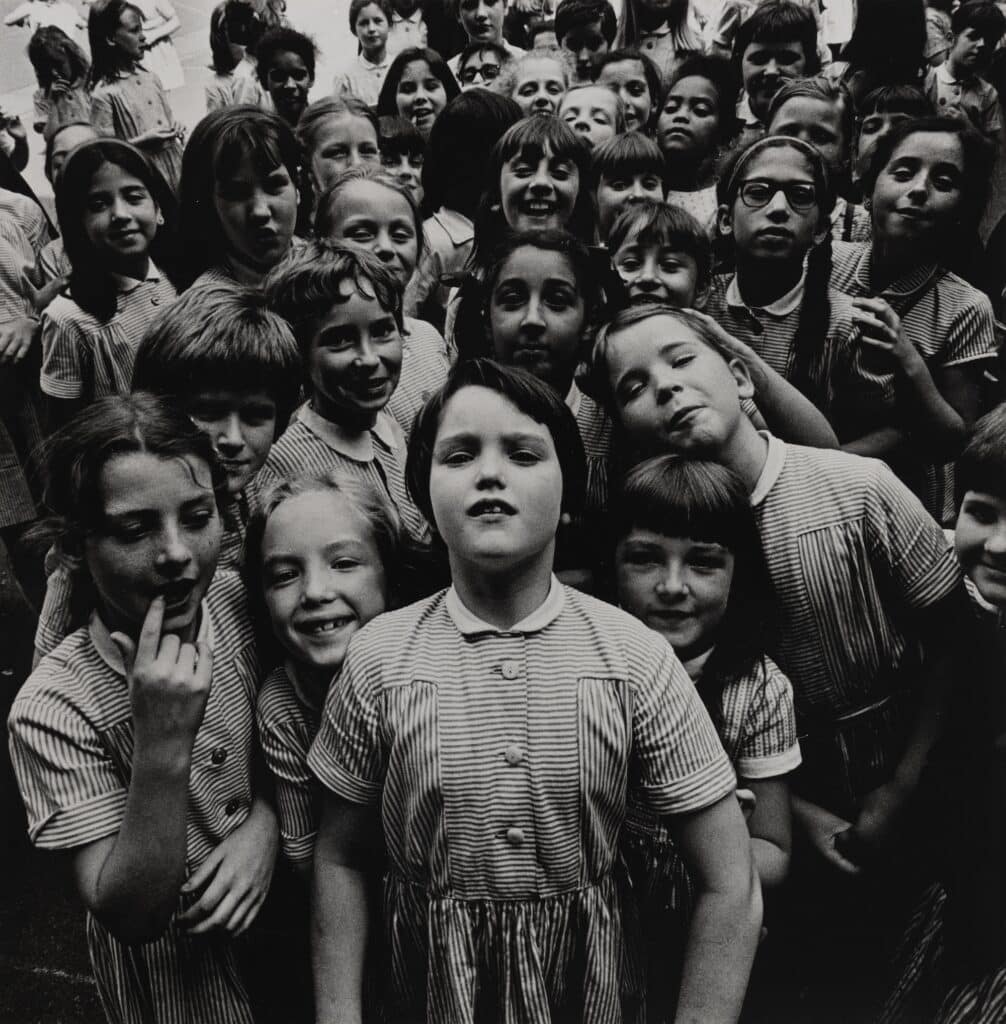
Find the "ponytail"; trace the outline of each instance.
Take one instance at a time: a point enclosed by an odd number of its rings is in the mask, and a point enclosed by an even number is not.
[[[829,293],[833,253],[830,230],[823,240],[812,248],[808,256],[804,292],[798,325],[793,340],[793,360],[789,377],[790,382],[821,409],[826,409],[830,383],[830,371],[831,355],[827,342],[831,313]]]

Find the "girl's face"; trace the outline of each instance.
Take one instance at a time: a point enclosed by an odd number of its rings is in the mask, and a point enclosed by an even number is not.
[[[932,246],[958,216],[962,204],[965,173],[963,150],[958,136],[943,132],[916,132],[899,144],[878,177],[872,196],[872,211],[875,240]]]
[[[102,616],[108,628],[136,636],[152,601],[159,596],[165,601],[163,632],[179,635],[184,641],[193,639],[198,629],[200,604],[212,578],[218,558],[222,529],[214,497],[210,467],[194,456],[162,457],[143,452],[114,455],[102,468],[99,485],[102,509],[100,526],[85,540],[85,559],[98,596]]]
[[[504,396],[488,388],[469,386],[454,393],[445,406],[435,440],[430,477],[430,497],[437,530],[447,546],[453,568],[460,564],[475,570],[493,573],[551,563],[561,511],[563,476],[549,428],[523,413]]]
[[[796,41],[752,42],[746,47],[742,56],[741,69],[744,89],[748,97],[751,111],[762,123],[766,121],[770,104],[775,95],[788,81],[806,76],[807,56],[801,43]]]
[[[189,400],[187,410],[190,418],[211,440],[221,465],[227,476],[228,493],[238,495],[264,464],[271,448],[276,432],[277,409],[275,400],[271,394],[263,389],[251,391],[237,388],[215,388],[196,391]]]
[[[502,29],[505,7],[504,0],[460,0],[458,7],[458,18],[470,42],[499,42],[502,38]]]
[[[314,83],[313,75],[301,56],[291,51],[280,51],[274,57],[266,75],[267,89],[272,99],[277,113],[289,124],[296,125],[307,105],[309,92]]]
[[[857,179],[862,178],[867,171],[878,143],[890,133],[896,125],[910,119],[910,115],[898,112],[883,113],[878,112],[865,115],[860,123],[856,145],[854,173]]]
[[[1006,607],[1006,500],[997,495],[973,490],[965,493],[955,531],[955,549],[964,571],[972,580],[985,600],[1000,608]]]
[[[424,154],[416,152],[410,153],[386,153],[381,155],[381,164],[401,184],[409,191],[417,208],[421,207],[423,201],[424,193],[422,182],[422,170],[424,162]]]
[[[229,178],[217,178],[215,183],[214,206],[227,249],[238,261],[263,273],[276,265],[288,250],[293,235],[297,213],[298,193],[285,166],[281,163],[267,172],[249,155],[245,155]]]
[[[521,109],[523,117],[536,113],[555,114],[566,89],[566,79],[563,67],[557,60],[545,58],[524,60],[517,71],[513,93],[513,98]]]
[[[687,308],[695,305],[698,281],[698,267],[695,258],[674,245],[656,243],[640,245],[638,229],[629,233],[614,255],[613,264],[621,279],[628,288],[630,299],[634,301],[653,301],[681,308]]]
[[[369,4],[361,9],[358,14],[355,25],[355,33],[360,42],[364,54],[380,54],[386,46],[390,28],[387,18],[379,6],[375,4]]]
[[[602,174],[597,188],[596,199],[598,215],[598,230],[601,238],[606,239],[611,226],[618,215],[627,205],[649,199],[661,203],[665,197],[664,185],[660,174],[651,170],[640,170],[632,172],[615,171]]]
[[[820,210],[813,173],[805,155],[786,147],[776,147],[765,150],[751,159],[745,167],[732,205],[720,207],[719,222],[721,233],[733,236],[737,252],[747,258],[787,262],[803,258],[813,243],[820,219]]]
[[[126,7],[120,17],[118,26],[108,42],[122,55],[132,63],[141,60],[145,41],[142,25],[142,16],[136,8]]]
[[[685,157],[692,161],[700,161],[710,156],[715,148],[720,125],[719,96],[712,82],[703,77],[689,76],[678,81],[668,93],[657,121],[656,135],[658,144],[665,156]]]
[[[339,192],[334,202],[330,237],[365,249],[377,255],[395,275],[404,288],[414,272],[418,257],[419,240],[416,233],[415,218],[406,199],[380,183],[366,180],[349,182]]]
[[[598,84],[609,88],[622,99],[625,111],[627,130],[644,130],[649,123],[656,99],[651,96],[648,82],[641,63],[634,60],[621,60],[611,62],[603,67],[597,79]]]
[[[522,367],[554,387],[564,396],[569,389],[577,363],[586,316],[586,306],[570,260],[563,254],[526,245],[515,250],[502,265],[491,294],[489,316],[495,357],[503,363]]]
[[[783,104],[776,112],[769,126],[769,133],[797,138],[815,147],[821,155],[831,174],[837,174],[845,170],[848,162],[848,141],[845,136],[840,106],[834,103],[811,97],[794,97]]]
[[[447,101],[446,91],[442,83],[433,73],[425,60],[410,61],[404,68],[396,94],[396,101],[399,113],[413,123],[424,139],[428,138],[435,118],[446,105]]]
[[[85,234],[96,252],[113,266],[122,266],[145,258],[158,227],[159,210],[146,184],[121,166],[106,162],[100,166],[94,174],[85,198],[83,224]]]
[[[385,609],[385,573],[373,532],[367,520],[337,491],[317,490],[287,498],[269,515],[262,540],[262,558],[264,597],[274,633],[293,663],[333,675],[340,671],[351,636]]]
[[[554,156],[548,143],[541,149],[528,146],[505,162],[501,170],[500,187],[502,212],[507,223],[515,230],[563,229],[572,215],[580,187],[579,169],[571,158]]]
[[[458,78],[461,88],[465,90],[477,87],[492,88],[502,69],[498,55],[490,50],[473,52],[464,63],[458,69]]]
[[[96,131],[88,125],[72,124],[58,130],[52,137],[51,145],[50,170],[51,181],[57,185],[61,177],[63,167],[71,151],[78,145],[98,137]]]
[[[353,282],[347,279],[340,282],[338,293],[328,314],[318,322],[308,359],[308,372],[312,390],[312,400],[320,414],[336,422],[359,427],[372,425],[379,411],[386,406],[398,382],[402,359],[402,337],[393,313],[383,308],[375,298],[357,291]]]
[[[613,92],[601,86],[579,87],[566,94],[560,103],[559,115],[573,130],[584,138],[592,150],[602,142],[615,136],[618,117],[618,100]]]
[[[667,535],[635,527],[618,543],[615,557],[617,594],[620,606],[667,639],[681,659],[689,659],[710,649],[715,642],[716,631],[727,609],[734,568],[734,555],[723,545]]]
[[[339,174],[351,167],[363,164],[377,164],[380,160],[377,133],[369,120],[348,113],[344,113],[327,118],[317,131],[315,142],[310,157],[310,170],[316,193],[320,195],[331,185]]]

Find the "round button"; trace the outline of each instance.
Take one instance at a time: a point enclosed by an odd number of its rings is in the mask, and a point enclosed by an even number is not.
[[[507,828],[506,839],[509,844],[514,847],[520,847],[524,842],[525,837],[523,829],[516,827]]]
[[[160,303],[159,297],[155,296],[151,296],[151,301],[152,305],[156,306]]]
[[[211,762],[215,765],[221,765],[227,760],[227,750],[221,746],[213,750],[211,756]]]
[[[236,813],[240,806],[240,800],[237,798],[232,798],[225,806],[224,811],[226,815],[230,816]]]
[[[523,761],[523,752],[519,746],[514,744],[507,747],[504,753],[505,760],[509,766],[519,766]]]
[[[501,670],[504,678],[510,680],[518,678],[520,674],[520,668],[518,663],[513,660],[507,660],[502,663]]]

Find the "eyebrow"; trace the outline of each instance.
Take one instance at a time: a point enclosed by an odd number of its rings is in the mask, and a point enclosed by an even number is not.
[[[485,440],[484,436],[471,432],[461,432],[438,439],[434,449],[464,443],[480,443]],[[546,443],[545,438],[537,434],[517,431],[501,435],[501,439],[507,444],[535,444],[542,445]]]

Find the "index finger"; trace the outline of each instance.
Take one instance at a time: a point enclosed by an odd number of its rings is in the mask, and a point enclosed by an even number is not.
[[[152,661],[156,658],[159,650],[163,622],[165,602],[163,596],[159,595],[152,600],[142,625],[137,644],[136,660]]]
[[[196,645],[197,651],[197,661],[194,678],[199,690],[209,686],[212,678],[213,664],[213,653],[209,645],[199,640]]]

